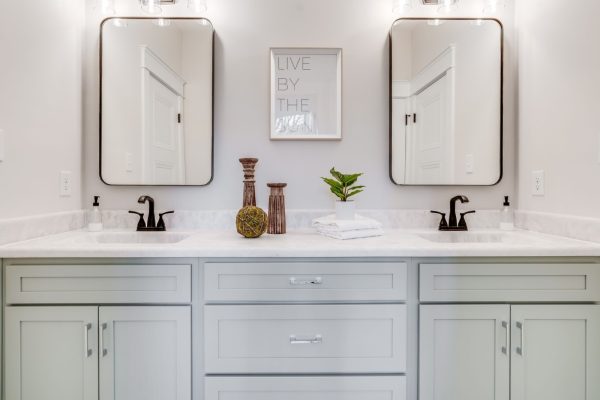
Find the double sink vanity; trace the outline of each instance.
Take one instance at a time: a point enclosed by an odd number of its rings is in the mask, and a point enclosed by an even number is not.
[[[600,391],[598,376],[600,366],[600,245],[523,231],[506,232],[496,231],[447,232],[390,230],[383,237],[339,242],[302,229],[285,235],[247,241],[231,231],[178,232],[76,231],[0,247],[3,260],[4,338],[4,399],[44,398],[81,399],[272,400],[289,399],[332,400],[396,400],[567,399],[593,399]]]

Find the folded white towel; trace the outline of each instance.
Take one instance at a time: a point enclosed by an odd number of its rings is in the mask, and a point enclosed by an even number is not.
[[[376,228],[372,229],[363,229],[347,231],[330,231],[332,230],[323,231],[319,229],[317,231],[321,234],[328,237],[341,240],[346,240],[364,238],[382,236],[384,233],[381,228]]]
[[[340,232],[369,229],[382,229],[382,224],[375,220],[358,215],[354,220],[340,220],[336,219],[335,215],[331,215],[313,220],[313,226],[319,230],[326,230],[329,232]]]

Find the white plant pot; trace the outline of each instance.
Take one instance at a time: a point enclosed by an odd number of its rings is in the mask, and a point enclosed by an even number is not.
[[[336,201],[335,205],[336,217],[337,220],[355,220],[355,201]]]

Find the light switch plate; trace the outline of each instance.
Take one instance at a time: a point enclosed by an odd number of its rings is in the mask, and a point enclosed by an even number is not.
[[[72,193],[72,173],[69,171],[61,171],[60,174],[60,183],[59,192],[61,197],[70,197]]]
[[[544,196],[545,194],[545,173],[542,169],[537,171],[533,171],[532,176],[532,195],[537,196]]]
[[[472,154],[467,154],[465,158],[465,170],[467,174],[473,174],[474,172],[475,166],[475,162],[474,155]]]
[[[3,130],[1,128],[0,131],[0,162],[3,162],[5,158],[5,135]]]

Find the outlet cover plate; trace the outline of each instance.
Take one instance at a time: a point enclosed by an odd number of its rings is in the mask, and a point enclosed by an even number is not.
[[[545,173],[542,169],[537,171],[533,171],[532,174],[532,195],[537,196],[544,196],[545,194]]]

